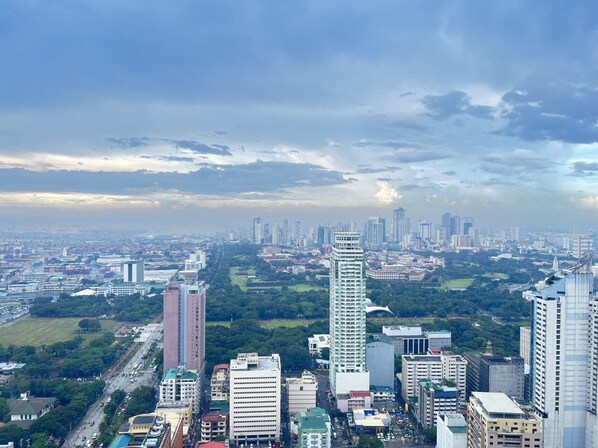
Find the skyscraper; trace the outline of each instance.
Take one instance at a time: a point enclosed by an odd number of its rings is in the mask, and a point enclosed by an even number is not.
[[[122,266],[123,280],[125,282],[140,283],[144,283],[144,264],[143,260],[133,260],[124,262]]]
[[[166,288],[163,305],[164,311],[164,348],[163,353],[164,361],[163,365],[165,374],[169,369],[181,366],[191,370],[197,370],[201,376],[200,380],[203,380],[203,373],[205,369],[205,310],[207,285],[203,283],[184,284],[170,283]]]
[[[253,242],[256,244],[261,244],[263,241],[262,231],[261,218],[257,217],[259,218],[254,218],[253,223]]]
[[[366,368],[366,289],[363,262],[364,254],[360,244],[360,234],[356,232],[336,232],[331,260],[330,275],[330,376],[331,391],[336,398],[340,394],[347,394],[352,391],[369,391],[369,374]]]
[[[392,237],[394,242],[400,242],[402,238],[400,230],[400,225],[401,221],[405,219],[406,213],[404,208],[393,209],[392,232]]]
[[[597,400],[598,382],[598,328],[598,308],[593,287],[593,278],[588,261],[562,276],[554,275],[538,286],[538,290],[525,293],[525,297],[532,302],[531,341],[531,375],[532,402],[537,412],[544,420],[544,446],[564,448],[587,448],[596,446],[598,442]]]
[[[366,240],[368,247],[376,247],[381,245],[385,242],[386,226],[386,219],[379,217],[370,217],[367,223],[366,232]]]

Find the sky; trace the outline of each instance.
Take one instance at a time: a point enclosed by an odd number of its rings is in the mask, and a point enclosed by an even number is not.
[[[154,230],[210,231],[238,225],[249,227],[253,217],[301,219],[304,223],[363,221],[369,216],[391,216],[391,209],[403,206],[410,217],[438,222],[443,212],[475,217],[477,225],[549,228],[561,226],[596,227],[598,211],[598,6],[595,1],[452,1],[438,2],[337,0],[325,1],[137,1],[7,0],[0,17],[0,226],[96,225]]]

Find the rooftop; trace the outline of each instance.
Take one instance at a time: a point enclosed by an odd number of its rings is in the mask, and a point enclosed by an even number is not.
[[[376,343],[377,342],[392,345],[392,343],[390,339],[386,334],[380,333],[370,333],[366,335],[366,344]]]
[[[269,356],[260,356],[256,353],[239,353],[236,359],[232,359],[230,363],[230,369],[233,370],[280,370],[280,358],[278,354],[273,354]]]
[[[515,402],[504,393],[484,392],[473,392],[472,396],[477,399],[488,415],[491,416],[501,418],[508,416],[510,417],[515,416],[523,416],[525,413]]]
[[[441,356],[437,355],[402,355],[403,360],[405,360],[409,362],[441,362]]]
[[[325,424],[330,422],[330,418],[324,409],[320,408],[315,408],[306,412],[300,413],[299,418],[299,424],[302,429],[306,431],[327,431],[327,425]]]
[[[164,380],[173,380],[177,378],[189,380],[197,380],[197,373],[192,371],[187,370],[182,368],[169,368],[164,377]]]

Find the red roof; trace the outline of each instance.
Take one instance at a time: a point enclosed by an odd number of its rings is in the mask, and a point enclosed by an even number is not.
[[[207,422],[216,422],[225,421],[226,419],[226,414],[207,414],[201,418],[202,421]]]
[[[227,364],[218,364],[214,366],[215,371],[216,370],[227,369],[227,370],[229,369],[229,365]]]
[[[367,391],[351,391],[350,393],[351,397],[371,397],[371,392]]]
[[[204,448],[225,448],[225,442],[221,442],[211,441],[213,442],[201,443],[203,444],[198,443],[197,446],[199,448],[199,447]]]

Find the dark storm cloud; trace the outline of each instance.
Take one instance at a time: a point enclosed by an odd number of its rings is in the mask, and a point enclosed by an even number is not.
[[[598,142],[598,89],[579,86],[551,86],[549,87],[535,87],[520,90],[514,89],[504,95],[502,99],[502,111],[501,116],[507,120],[507,125],[496,133],[504,135],[515,136],[529,141],[542,140],[554,140],[572,143],[591,143]]]
[[[551,159],[536,156],[528,152],[516,152],[501,156],[489,156],[481,158],[482,164],[479,169],[488,173],[499,174],[508,177],[514,177],[529,178],[540,172],[544,173],[551,172],[554,168],[554,163]]]
[[[144,193],[166,191],[178,191],[193,194],[220,195],[232,195],[249,192],[271,192],[282,191],[288,188],[302,186],[325,186],[341,184],[348,182],[340,172],[327,170],[319,166],[311,164],[296,164],[284,162],[259,161],[241,165],[213,165],[188,173],[167,172],[153,173],[145,171],[125,172],[95,172],[58,170],[54,171],[36,172],[23,169],[0,169],[0,192],[59,192],[117,194]]]
[[[457,174],[456,171],[452,170],[447,170],[449,171],[445,171],[440,174],[443,174],[449,176],[453,176]]]
[[[493,113],[494,109],[491,107],[472,104],[471,99],[465,92],[457,91],[453,91],[442,95],[429,95],[424,97],[422,102],[428,111],[428,115],[435,119],[440,120],[446,119],[456,115],[470,115],[478,118],[489,119],[493,119]]]
[[[573,172],[569,175],[579,177],[594,176],[598,175],[598,162],[575,162],[572,166]]]

